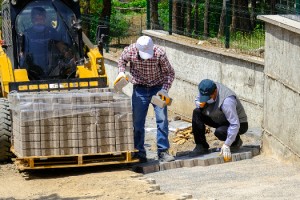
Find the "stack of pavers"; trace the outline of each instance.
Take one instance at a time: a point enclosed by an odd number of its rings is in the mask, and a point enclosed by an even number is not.
[[[18,157],[38,156],[65,155],[86,154],[111,153],[129,151],[134,151],[131,102],[129,98],[124,95],[114,93],[112,89],[107,88],[103,89],[94,89],[63,92],[20,93],[13,93],[9,94],[10,107],[12,111],[13,145],[16,153]]]

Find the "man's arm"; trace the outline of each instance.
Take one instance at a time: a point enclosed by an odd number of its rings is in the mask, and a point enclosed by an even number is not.
[[[129,48],[127,47],[125,47],[118,61],[119,74],[121,72],[125,72],[125,70],[126,66],[129,61]]]
[[[175,77],[175,72],[168,59],[166,55],[166,53],[162,53],[164,54],[160,57],[159,64],[161,68],[162,72],[162,73],[166,74],[165,81],[165,83],[163,85],[163,90],[164,88],[167,92],[169,90]]]
[[[196,108],[200,108],[200,93],[195,99],[195,104]]]
[[[240,125],[240,124],[236,108],[237,102],[235,97],[234,96],[230,96],[225,99],[221,107],[222,110],[227,119],[230,124],[230,125],[227,131],[227,139],[225,140],[225,144],[229,146],[234,142],[239,131]]]

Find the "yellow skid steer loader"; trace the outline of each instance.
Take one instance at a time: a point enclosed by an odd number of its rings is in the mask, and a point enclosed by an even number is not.
[[[93,45],[92,43],[82,31],[80,23],[80,7],[79,0],[4,0],[2,4],[2,36],[0,50],[0,96],[0,162],[9,160],[13,154],[11,153],[12,125],[11,113],[7,97],[12,92],[19,93],[58,92],[86,89],[104,88],[108,87],[108,82],[100,46],[106,29],[102,26],[98,26],[96,39],[99,45]],[[131,158],[126,160],[130,162]]]

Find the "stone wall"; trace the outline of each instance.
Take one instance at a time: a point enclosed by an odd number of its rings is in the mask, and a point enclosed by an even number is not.
[[[260,16],[259,18],[266,22],[266,34],[265,57],[264,107],[264,124],[263,151],[278,158],[299,164],[300,150],[300,99],[300,29],[300,23],[280,16]]]

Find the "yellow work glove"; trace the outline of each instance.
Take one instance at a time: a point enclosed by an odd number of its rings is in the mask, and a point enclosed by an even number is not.
[[[230,147],[228,145],[224,144],[223,145],[221,149],[220,154],[221,156],[222,154],[225,162],[230,161],[232,156],[231,155]]]
[[[159,95],[161,99],[166,102],[166,105],[170,105],[172,100],[171,99],[168,95],[168,94],[167,90],[163,89],[162,89],[157,93],[158,97]]]
[[[120,72],[116,78],[114,82],[114,85],[119,82],[122,78],[126,78],[126,76],[124,72]]]

